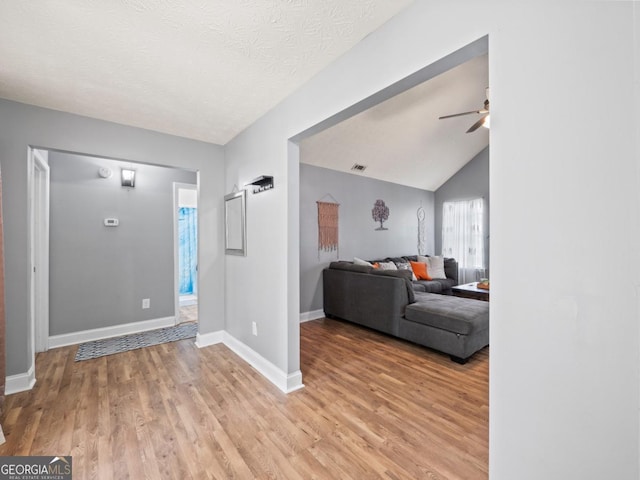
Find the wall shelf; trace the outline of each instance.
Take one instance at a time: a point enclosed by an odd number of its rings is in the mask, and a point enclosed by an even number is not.
[[[273,189],[274,185],[274,181],[272,176],[261,175],[255,179],[245,185],[245,186],[252,185],[254,186],[253,193],[259,193],[268,190]]]

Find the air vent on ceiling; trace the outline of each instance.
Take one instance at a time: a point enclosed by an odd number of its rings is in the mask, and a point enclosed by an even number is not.
[[[361,172],[362,172],[368,167],[355,163],[351,168],[352,171]]]

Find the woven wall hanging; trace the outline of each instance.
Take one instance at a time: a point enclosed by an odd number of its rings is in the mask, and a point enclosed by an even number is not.
[[[329,202],[317,201],[318,211],[318,250],[319,254],[323,251],[327,252],[338,251],[339,245],[339,203]]]

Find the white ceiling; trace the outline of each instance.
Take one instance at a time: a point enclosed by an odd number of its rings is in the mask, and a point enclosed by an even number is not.
[[[409,4],[411,0],[108,0],[4,0],[0,4],[0,97],[22,102],[223,145],[330,63]]]
[[[489,144],[489,131],[483,127],[468,135],[464,132],[481,117],[472,115],[438,121],[439,116],[481,109],[485,98],[485,89],[488,85],[488,56],[483,55],[465,63],[309,138],[302,141],[300,147],[301,162],[350,173],[354,162],[368,167],[365,172],[356,174],[427,190],[435,191],[472,158]]]

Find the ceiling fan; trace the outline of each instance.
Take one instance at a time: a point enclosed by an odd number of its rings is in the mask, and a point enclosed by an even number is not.
[[[478,129],[478,128],[482,126],[489,129],[490,123],[489,100],[490,90],[488,86],[485,90],[486,98],[484,102],[484,106],[482,109],[466,112],[443,116],[439,117],[440,120],[445,119],[468,115],[474,114],[481,115],[481,118],[470,127],[465,133],[471,133]]]

